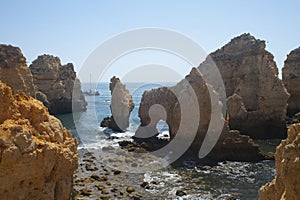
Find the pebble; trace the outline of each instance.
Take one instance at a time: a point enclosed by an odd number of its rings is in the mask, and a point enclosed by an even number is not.
[[[97,185],[94,186],[99,190],[101,190],[105,189],[105,186],[101,184]]]
[[[96,175],[97,174],[93,174],[92,173],[91,178],[98,181],[102,181],[101,180],[100,176]]]
[[[107,176],[102,176],[100,180],[101,181],[107,181],[108,180]]]
[[[84,188],[80,190],[80,194],[84,196],[90,196],[92,193],[92,191],[88,189]]]
[[[117,175],[121,173],[121,171],[116,169],[114,169],[113,172],[114,175]]]
[[[87,164],[85,168],[86,168],[87,171],[96,171],[99,169],[97,167],[93,167],[89,164]]]
[[[102,194],[109,194],[109,190],[105,189],[103,189],[102,192]]]
[[[134,192],[135,190],[136,189],[130,186],[129,185],[126,189],[127,192],[130,193]]]

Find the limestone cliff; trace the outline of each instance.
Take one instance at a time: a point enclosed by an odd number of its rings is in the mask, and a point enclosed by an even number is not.
[[[197,160],[200,148],[204,143],[206,134],[218,135],[215,130],[217,126],[221,125],[220,134],[220,138],[212,138],[212,140],[217,139],[216,144],[211,152],[203,160],[214,162],[225,160],[248,161],[260,160],[265,158],[249,136],[240,135],[238,131],[230,131],[226,122],[224,125],[224,120],[220,112],[219,114],[214,113],[216,109],[221,110],[222,105],[216,98],[218,98],[216,91],[209,93],[211,90],[210,86],[206,85],[199,71],[194,67],[189,75],[175,86],[171,87],[166,87],[145,91],[142,98],[139,110],[139,116],[141,120],[141,125],[135,135],[135,140],[139,142],[148,142],[148,146],[155,145],[156,141],[158,144],[160,140],[155,137],[157,132],[156,125],[159,120],[165,120],[169,127],[170,141],[179,137],[178,144],[171,150],[173,154],[184,145],[185,141],[190,140],[191,144],[182,158]],[[191,97],[194,90],[196,97],[196,106]],[[191,130],[196,125],[196,133],[194,138]],[[213,128],[211,132],[207,133],[210,122]],[[197,118],[197,113],[200,113],[200,118]],[[210,95],[215,96],[212,101]],[[189,85],[193,88],[190,90]],[[213,141],[205,141],[208,143]],[[151,138],[150,141],[147,137]]]
[[[47,110],[40,101],[21,93],[13,95],[11,89],[0,81],[0,171],[0,199],[69,199],[71,191],[73,174],[77,167],[78,163],[77,140],[72,137],[71,133],[64,128],[59,120],[49,114]]]
[[[33,78],[31,73],[26,63],[26,59],[19,48],[9,45],[0,44],[0,80],[5,83],[11,87],[14,93],[20,92],[21,91],[25,93],[27,95],[34,97],[36,96],[36,89],[33,83]]]
[[[41,55],[30,65],[30,69],[32,73],[34,78],[34,82],[40,92],[44,93],[47,99],[40,99],[45,105],[49,105],[49,113],[54,114],[69,113],[73,111],[85,111],[87,104],[82,93],[81,89],[81,85],[79,80],[76,75],[73,64],[70,63],[62,66],[59,58],[49,55]]]
[[[275,178],[270,182],[260,188],[259,193],[259,199],[264,200],[281,200],[279,199],[295,200],[299,199],[300,195],[300,150],[300,124],[294,124],[289,127],[288,134],[288,138],[282,141],[280,145],[277,147],[275,155],[276,165],[276,170],[277,174]]]
[[[102,122],[101,123],[101,127],[107,127],[112,129],[112,130],[124,132],[129,125],[129,120],[130,114],[134,107],[134,103],[133,102],[132,97],[129,92],[126,88],[124,84],[121,83],[120,79],[115,77],[111,78],[109,87],[112,95],[111,104],[110,109],[111,107],[112,116],[110,117],[104,118]]]
[[[243,34],[233,39],[227,44],[220,49],[210,54],[210,58],[205,61],[199,67],[200,71],[207,71],[211,58],[217,66],[224,82],[227,97],[229,98],[227,107],[230,118],[229,124],[231,129],[240,130],[243,134],[247,134],[253,138],[282,138],[286,136],[285,115],[286,117],[287,102],[289,95],[282,82],[278,77],[278,70],[272,54],[265,50],[265,42],[261,40],[256,39],[249,34]]]
[[[292,116],[293,115],[298,112],[300,112],[300,47],[296,49],[290,52],[290,53],[285,61],[284,66],[282,70],[282,77],[284,84],[291,96],[290,97],[288,101],[288,115]]]

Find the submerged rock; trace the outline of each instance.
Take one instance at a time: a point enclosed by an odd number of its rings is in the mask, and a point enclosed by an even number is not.
[[[242,135],[237,131],[230,131],[221,114],[214,111],[222,109],[222,105],[218,99],[217,93],[212,90],[210,86],[206,85],[199,71],[194,67],[188,76],[174,87],[166,87],[145,91],[142,98],[139,110],[139,114],[141,121],[141,125],[135,135],[135,140],[140,143],[146,142],[149,150],[156,150],[172,143],[175,137],[178,143],[171,149],[172,155],[167,156],[177,155],[183,153],[182,160],[191,159],[198,160],[200,147],[216,141],[216,144],[213,149],[202,161],[208,160],[214,162],[225,160],[240,161],[255,161],[264,159],[264,155],[260,151],[258,147],[249,136]],[[164,142],[156,137],[157,133],[156,124],[161,119],[166,121],[169,126],[170,138],[170,143]],[[188,86],[189,84],[195,93],[197,99],[198,109],[191,100],[191,92]],[[191,143],[186,152],[179,152],[186,150],[181,147],[190,143]],[[208,141],[204,142],[206,134],[212,135]],[[179,98],[183,98],[181,97],[186,96],[185,102],[180,103]],[[211,122],[212,124],[212,130],[207,134]],[[200,114],[200,118],[196,119],[198,111]],[[216,126],[221,126],[221,130],[217,130]],[[195,133],[190,129],[195,128]],[[161,144],[161,146],[155,147],[157,144]],[[183,114],[183,110],[188,113]],[[210,95],[213,95],[212,99]]]
[[[111,96],[112,94],[111,104],[110,108],[111,108],[112,115],[111,117],[107,117],[103,119],[100,126],[103,127],[107,127],[113,129],[111,130],[119,131],[121,132],[126,130],[127,127],[128,129],[129,124],[129,120],[130,114],[134,107],[134,103],[133,102],[132,97],[129,92],[126,88],[124,84],[121,83],[120,79],[115,77],[111,78],[110,86]]]
[[[30,66],[31,73],[32,73],[34,78],[34,82],[40,92],[44,93],[47,99],[41,98],[39,99],[47,106],[48,104],[49,112],[52,114],[58,114],[85,111],[87,104],[84,97],[82,93],[80,80],[76,76],[73,64],[69,63],[65,65],[61,65],[60,58],[49,55],[43,55],[37,58]]]
[[[211,59],[215,62],[221,74],[225,87],[228,100],[227,107],[230,118],[229,123],[230,129],[242,131],[242,133],[258,139],[271,138],[282,138],[286,137],[286,130],[285,119],[287,107],[287,102],[289,95],[282,82],[278,77],[278,70],[272,54],[265,50],[265,41],[259,40],[248,34],[243,34],[233,39],[227,44],[220,49],[210,54],[206,61],[199,65],[200,72],[206,71],[210,67]]]
[[[20,49],[20,48],[9,45],[0,44],[0,80],[10,86],[13,92],[15,93],[20,92],[24,92],[26,95],[31,96],[35,98],[37,90],[33,82],[33,77],[26,63],[26,59],[23,55]]]
[[[282,79],[284,83],[284,84],[291,96],[290,97],[288,101],[288,116],[292,116],[296,113],[300,112],[300,47],[298,47],[298,48],[290,52],[285,61],[284,66],[282,70]]]
[[[276,150],[275,156],[276,164],[276,170],[277,174],[273,180],[260,188],[259,193],[259,199],[263,200],[284,199],[299,199],[300,193],[300,148],[300,124],[294,124],[289,127],[287,139],[283,140]]]
[[[1,199],[70,199],[72,184],[73,174],[77,167],[78,163],[77,140],[72,137],[71,133],[64,128],[59,120],[49,114],[46,107],[39,101],[22,93],[13,95],[11,88],[4,84],[0,81],[0,171],[0,193]]]

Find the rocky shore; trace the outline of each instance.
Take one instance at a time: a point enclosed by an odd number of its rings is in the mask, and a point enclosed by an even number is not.
[[[259,40],[248,34],[242,34],[208,56],[205,61],[195,68],[181,81],[172,87],[163,87],[144,92],[139,107],[138,115],[141,123],[131,140],[119,141],[119,147],[110,146],[92,152],[80,147],[78,158],[78,142],[69,131],[64,128],[60,121],[50,114],[58,114],[85,111],[87,105],[81,90],[81,84],[75,73],[73,64],[62,65],[59,58],[51,55],[41,55],[28,67],[24,56],[19,48],[8,45],[0,45],[0,197],[4,199],[84,199],[146,199],[154,197],[149,191],[160,184],[156,181],[146,181],[145,173],[137,174],[146,170],[151,172],[171,164],[175,167],[182,167],[189,163],[193,163],[193,169],[199,167],[202,175],[216,169],[228,170],[224,167],[229,161],[256,162],[274,158],[271,154],[263,153],[253,139],[262,139],[285,138],[287,129],[286,114],[292,119],[289,123],[299,122],[299,107],[297,103],[299,99],[300,52],[299,48],[291,51],[284,64],[282,82],[278,76],[278,70],[272,54],[266,50],[265,41]],[[297,199],[300,193],[299,176],[299,152],[300,124],[289,125],[287,137],[277,148],[275,156],[277,174],[273,181],[268,183],[259,190],[259,199]],[[110,108],[112,115],[101,122],[101,127],[107,127],[117,132],[125,132],[129,125],[130,114],[134,108],[133,98],[119,78],[113,77],[109,85],[112,97]],[[206,73],[213,60],[218,68],[224,81],[226,93],[225,105],[221,104],[220,90],[203,81],[210,76]],[[165,121],[169,128],[169,134],[165,137],[158,137],[157,123],[161,120]],[[172,192],[173,198],[187,195],[186,190],[177,189]],[[184,180],[176,180],[176,183],[183,184]],[[135,179],[130,178],[134,172]]]
[[[136,174],[134,175],[139,177],[139,181],[134,181],[130,179],[131,173],[119,170],[117,165],[119,161],[112,159],[106,161],[108,162],[103,161],[103,158],[97,156],[99,155],[94,153],[86,150],[80,150],[80,154],[79,167],[76,174],[74,176],[73,199],[77,200],[90,199],[133,199],[137,200],[142,198],[146,193],[143,186],[143,174],[138,175]],[[133,160],[128,159],[128,163],[137,163]],[[108,150],[113,151],[113,148],[108,148]]]

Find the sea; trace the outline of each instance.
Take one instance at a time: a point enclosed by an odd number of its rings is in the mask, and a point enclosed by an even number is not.
[[[163,199],[229,199],[229,197],[234,197],[234,199],[258,199],[258,191],[261,186],[272,180],[276,173],[274,160],[267,160],[259,162],[221,162],[217,165],[213,167],[202,168],[192,163],[188,163],[181,167],[176,167],[168,166],[155,171],[148,171],[144,173],[145,181],[157,181],[156,186],[148,191]],[[118,141],[123,140],[130,140],[134,134],[140,123],[138,115],[139,104],[144,91],[164,86],[172,86],[176,83],[156,83],[152,84],[146,83],[126,83],[126,87],[132,95],[135,106],[130,117],[130,125],[126,131],[122,133],[115,132],[99,126],[103,118],[111,115],[110,106],[111,95],[109,88],[109,83],[82,83],[82,89],[87,90],[91,89],[100,91],[100,96],[84,96],[88,104],[86,112],[58,115],[57,116],[65,127],[71,131],[73,136],[78,138],[79,144],[78,149],[99,149],[100,153],[103,147],[112,147],[119,148]],[[276,147],[281,142],[278,140],[265,140],[263,141],[255,141],[260,145],[262,150],[266,152],[274,152]],[[160,133],[164,134],[168,134],[168,125],[161,120],[157,126]],[[178,198],[175,194],[178,189],[185,191],[186,195]],[[133,173],[131,179],[135,179],[136,174]],[[110,139],[114,135],[116,139]]]

